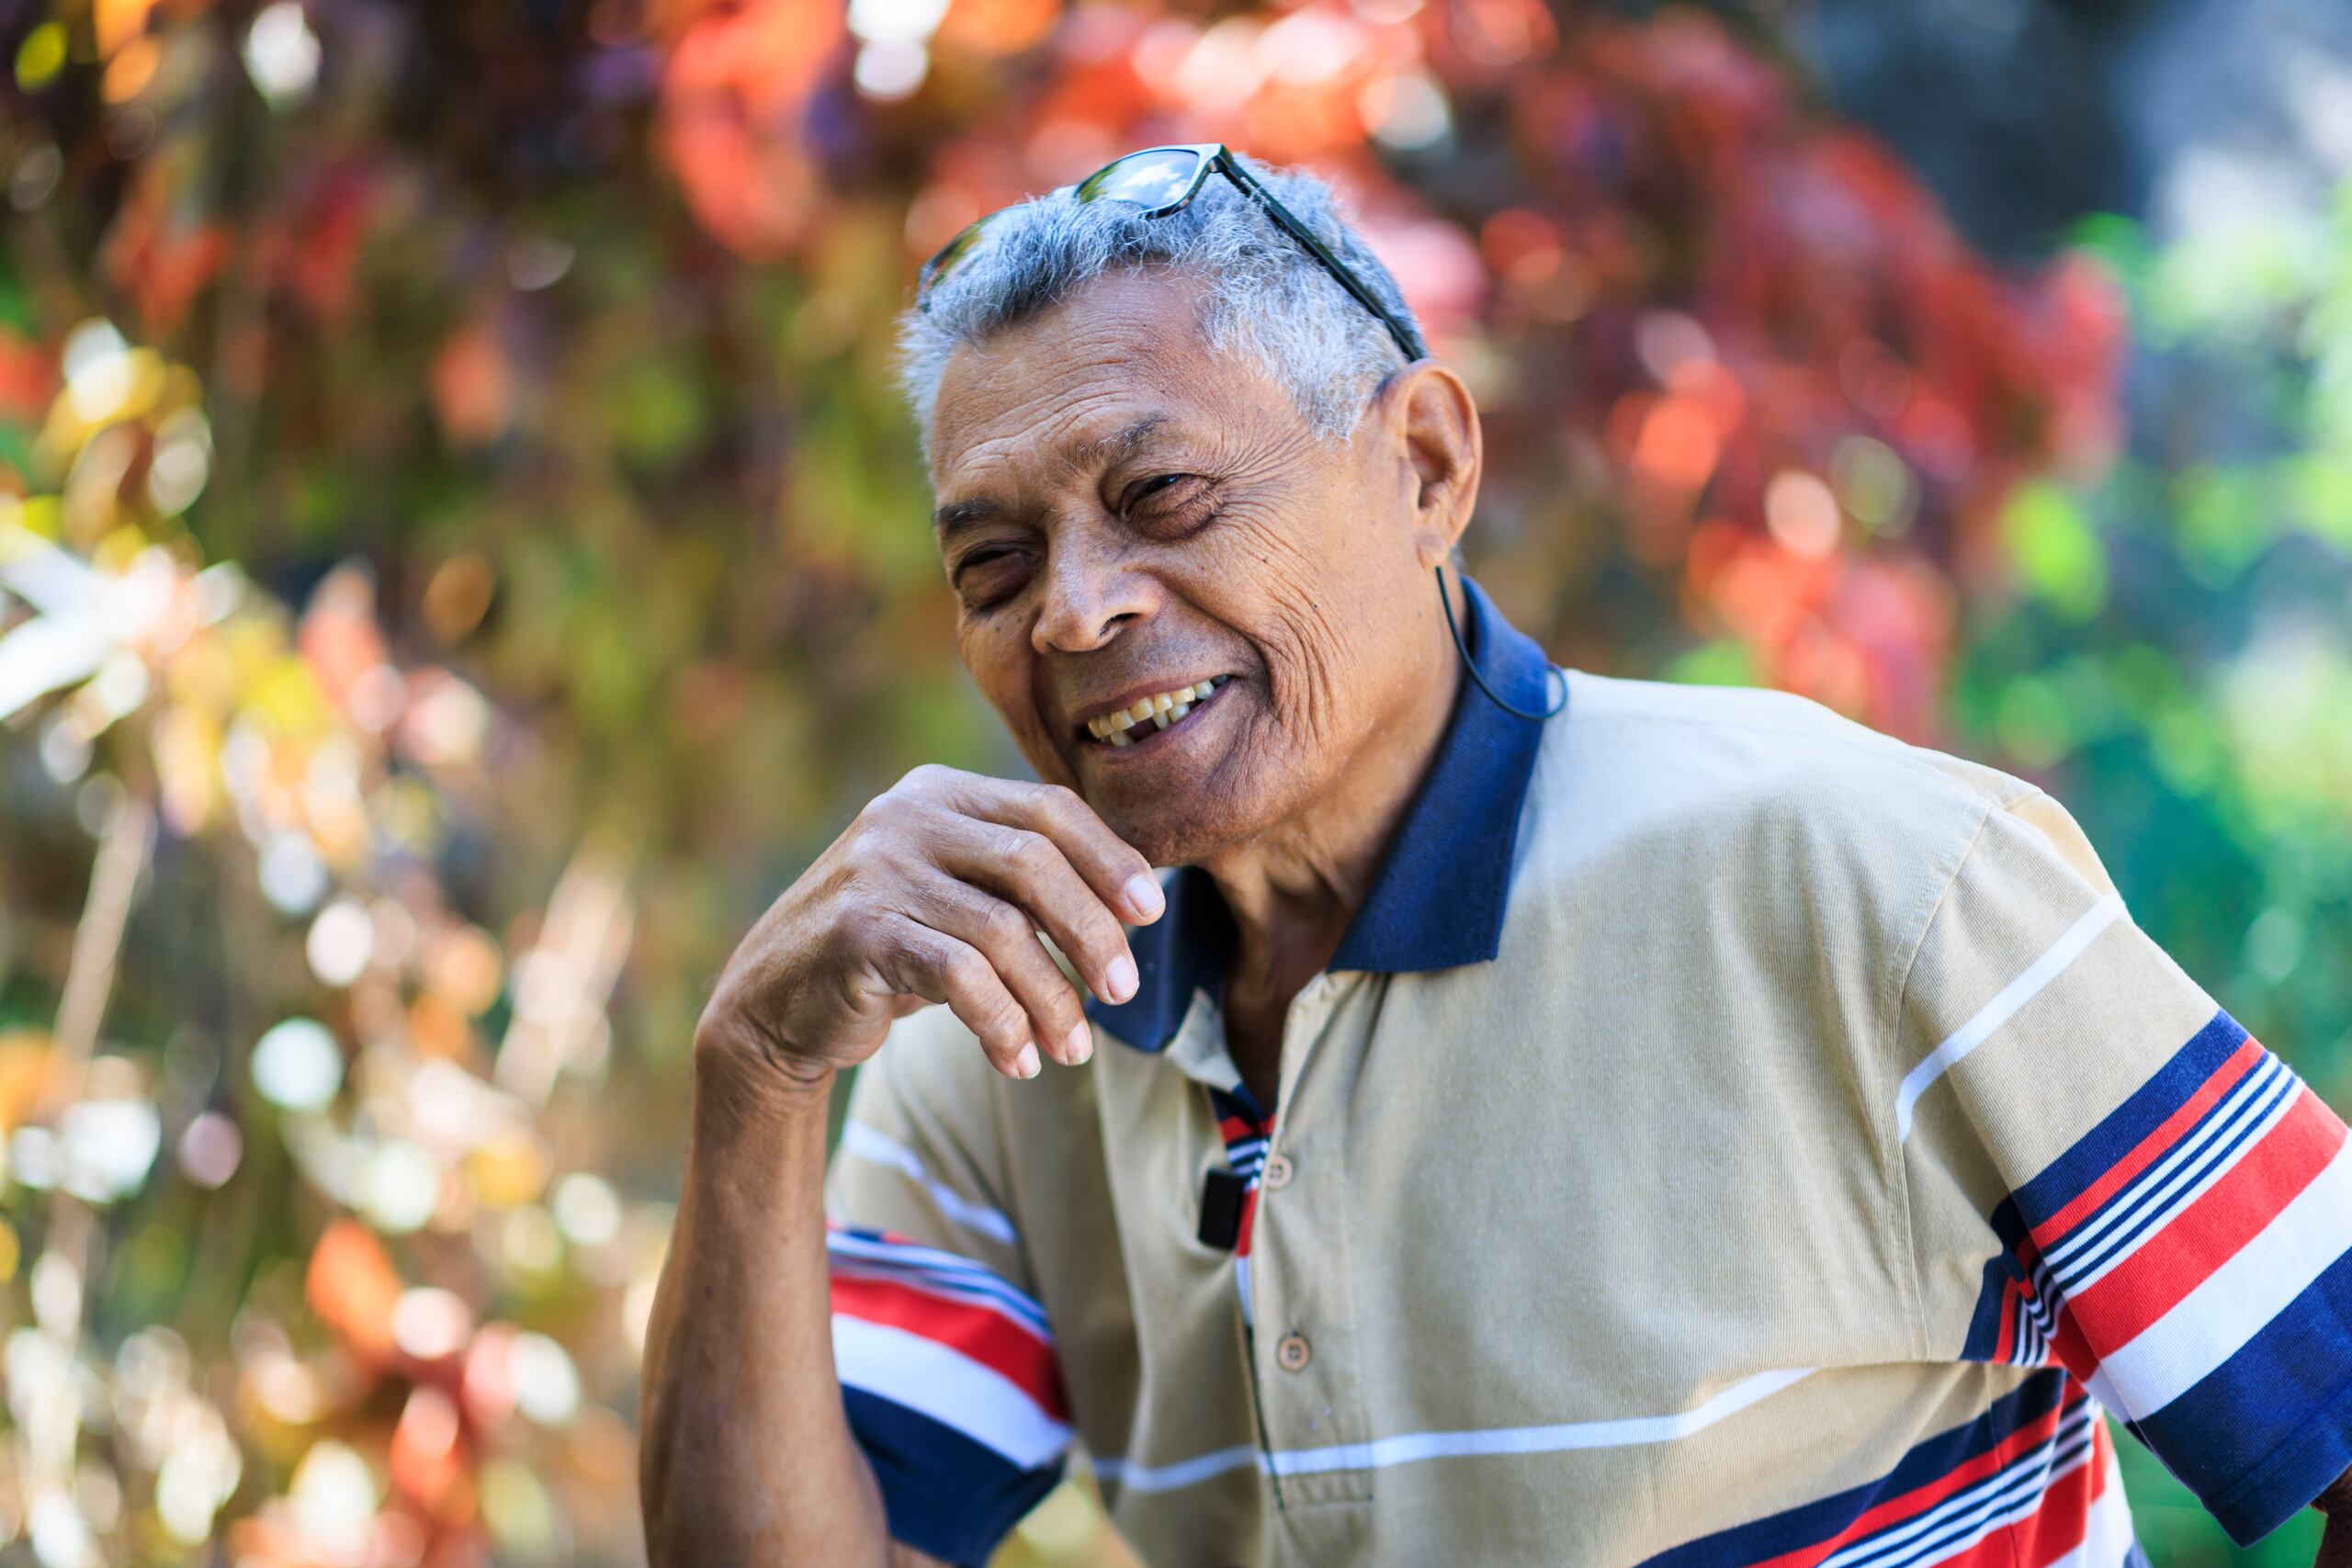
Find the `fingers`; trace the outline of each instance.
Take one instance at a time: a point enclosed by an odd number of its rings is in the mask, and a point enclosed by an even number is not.
[[[876,971],[894,990],[944,1003],[978,1040],[985,1055],[996,1070],[1015,1080],[1035,1077],[1041,1068],[1027,1011],[1004,985],[993,964],[978,948],[934,928],[900,916],[882,934],[874,961]]]
[[[1036,938],[1045,930],[1095,995],[1116,1004],[1135,996],[1139,976],[1122,923],[1147,924],[1163,914],[1166,903],[1147,860],[1117,837],[1075,793],[1058,786],[992,779],[941,767],[918,768],[860,815],[867,831],[857,848],[862,881],[883,892],[867,908],[888,919],[888,950],[872,958],[873,971],[899,993],[945,1002],[979,1039],[992,1064],[1012,1077],[1034,1076],[1042,1054],[1073,1066],[1091,1055],[1092,1034],[1080,994]]]
[[[1094,994],[1114,1004],[1128,1000],[1136,991],[1139,975],[1119,918],[1073,866],[1057,841],[1042,832],[942,810],[933,829],[934,863],[946,874],[1020,908],[1031,926],[1046,931],[1068,956]],[[1037,944],[1024,934],[1023,947],[1037,950]],[[954,933],[974,942],[972,933],[957,929]]]
[[[1034,1040],[1048,1056],[1068,1066],[1081,1063],[1091,1054],[1092,1033],[1083,1011],[1083,999],[1036,938],[1034,918],[1023,907],[948,876],[940,876],[917,891],[918,907],[910,912],[923,922],[978,950],[993,967],[999,979],[1028,1015]]]
[[[1148,860],[1114,833],[1075,791],[1057,785],[994,779],[969,773],[951,773],[937,785],[943,803],[969,816],[1027,829],[1048,837],[1103,905],[1130,924],[1147,924],[1159,918],[1165,900]]]

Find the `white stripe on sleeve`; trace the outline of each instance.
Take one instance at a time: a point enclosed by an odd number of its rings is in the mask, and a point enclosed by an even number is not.
[[[1906,1075],[1900,1087],[1895,1109],[1899,1141],[1907,1139],[1917,1101],[1942,1075],[1978,1046],[2069,966],[2104,930],[2125,913],[2120,897],[2111,895],[2094,904],[2038,959],[2016,977]]]
[[[2091,1387],[2101,1402],[2134,1422],[2154,1415],[2227,1360],[2352,1247],[2352,1139],[2347,1139],[2320,1173],[2256,1235],[2159,1318],[2120,1348],[2106,1353]]]
[[[1064,1452],[1069,1438],[1069,1427],[1053,1417],[1016,1383],[949,1347],[905,1329],[835,1314],[831,1322],[835,1366],[841,1382],[883,1398],[946,1425],[1024,1469],[1042,1467]]]
[[[842,1142],[843,1152],[876,1165],[898,1170],[918,1183],[949,1218],[981,1235],[1008,1246],[1015,1245],[1016,1234],[1010,1221],[999,1210],[966,1198],[933,1177],[914,1153],[866,1124],[850,1121],[843,1128]]]

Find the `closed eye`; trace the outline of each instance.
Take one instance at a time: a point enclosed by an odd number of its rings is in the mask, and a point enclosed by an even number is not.
[[[1154,496],[1162,494],[1173,487],[1196,476],[1182,473],[1169,473],[1149,476],[1128,486],[1121,500],[1121,512],[1131,512],[1136,505]]]
[[[973,551],[957,563],[952,578],[955,588],[973,609],[988,609],[1015,594],[1028,579],[1028,565],[1023,551],[1002,548],[983,548]]]
[[[1165,541],[1185,536],[1206,525],[1216,515],[1218,487],[1214,479],[1193,473],[1171,473],[1149,476],[1128,487],[1120,499],[1120,516],[1128,526],[1149,538]]]

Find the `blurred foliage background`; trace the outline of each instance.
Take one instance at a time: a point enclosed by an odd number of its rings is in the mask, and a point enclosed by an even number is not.
[[[639,1562],[630,1425],[637,1360],[680,1156],[685,1054],[705,988],[751,919],[864,800],[918,761],[1019,767],[956,663],[913,434],[890,389],[890,322],[919,260],[974,215],[1152,141],[1219,139],[1334,177],[1486,408],[1492,476],[1468,553],[1506,610],[1566,662],[1610,672],[1774,684],[2045,783],[2083,818],[2145,927],[2339,1108],[2352,1103],[2352,34],[2327,0],[1816,0],[1660,6],[1501,0],[560,0],[419,6],[378,0],[17,0],[0,18],[0,1562],[378,1566]],[[2143,1534],[2158,1563],[2309,1562],[2309,1519],[2243,1554],[2126,1441]],[[1117,1561],[1076,1484],[1007,1547],[1008,1564]]]

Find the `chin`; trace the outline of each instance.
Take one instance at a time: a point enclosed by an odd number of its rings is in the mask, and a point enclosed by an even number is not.
[[[1199,864],[1219,852],[1253,839],[1269,828],[1280,813],[1261,807],[1272,805],[1214,787],[1167,791],[1098,785],[1085,792],[1085,797],[1113,831],[1156,866]]]
[[[1103,811],[1104,820],[1121,839],[1139,852],[1154,867],[1200,863],[1219,852],[1252,835],[1221,830],[1196,820],[1177,820],[1164,813],[1155,813],[1152,819],[1140,822],[1130,820],[1116,812]]]
[[[1252,813],[1225,792],[1198,781],[1088,778],[1086,772],[1057,756],[1046,766],[1033,753],[1031,761],[1041,778],[1072,788],[1120,840],[1141,853],[1154,867],[1190,864],[1252,836],[1261,829]]]
[[[1235,697],[1216,699],[1137,750],[1063,757],[1063,769],[1106,826],[1155,865],[1197,864],[1262,835],[1300,806],[1301,772],[1279,745],[1271,746],[1242,691],[1227,686]]]

